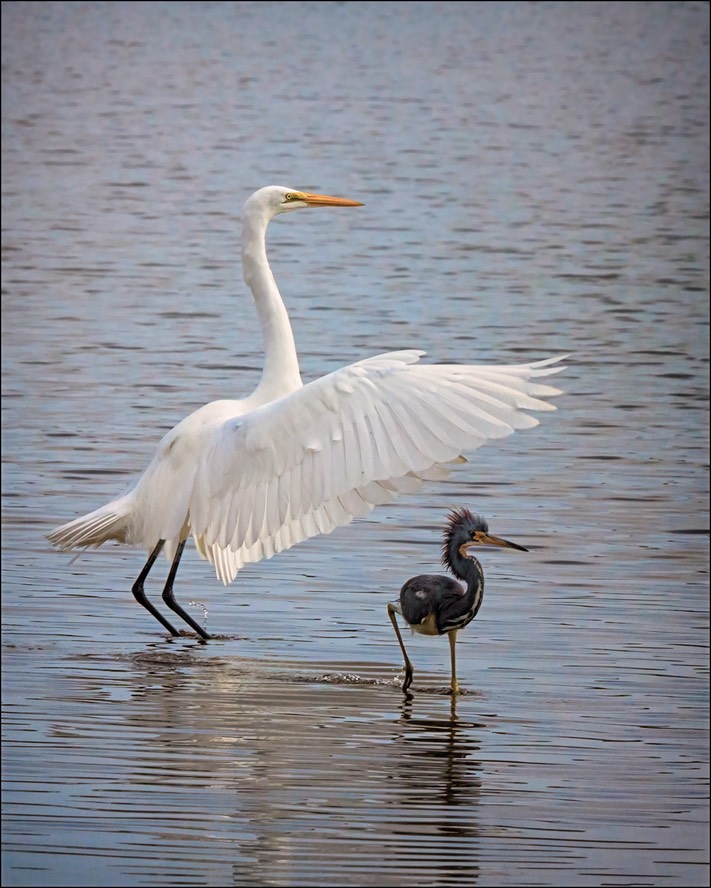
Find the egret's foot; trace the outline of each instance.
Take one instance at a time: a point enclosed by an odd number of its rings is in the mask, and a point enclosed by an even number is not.
[[[451,684],[450,694],[454,697],[463,694],[459,685],[456,681]]]

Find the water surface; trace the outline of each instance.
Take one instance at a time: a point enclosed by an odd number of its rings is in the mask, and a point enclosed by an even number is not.
[[[708,885],[708,5],[700,3],[286,3],[3,3],[3,884],[10,885]],[[49,551],[43,533],[115,496],[140,473],[162,433],[209,399],[246,395],[258,378],[262,347],[251,301],[239,277],[239,207],[254,189],[273,182],[361,199],[363,209],[296,214],[269,228],[270,257],[291,314],[306,379],[389,348],[419,347],[436,361],[508,363],[571,352],[556,413],[544,414],[540,426],[479,450],[447,480],[375,511],[370,518],[248,568],[225,590],[191,549],[183,560],[176,594],[217,638],[203,646],[191,635],[171,640],[129,594],[143,554],[112,546],[74,561]],[[409,700],[399,691],[400,652],[384,609],[409,575],[438,569],[439,534],[446,512],[457,504],[483,512],[494,532],[530,548],[530,553],[483,552],[487,589],[482,611],[457,642],[462,698],[449,698],[447,641],[407,636],[416,676]]]

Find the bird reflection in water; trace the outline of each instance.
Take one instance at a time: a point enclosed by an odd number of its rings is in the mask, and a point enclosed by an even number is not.
[[[438,879],[443,880],[465,880],[467,884],[475,884],[479,873],[478,844],[470,841],[479,837],[477,812],[482,786],[480,747],[477,737],[486,727],[483,723],[465,720],[457,715],[457,704],[462,699],[452,694],[449,717],[432,717],[430,705],[426,716],[417,715],[414,696],[406,693],[402,702],[393,737],[393,778],[397,781],[396,804],[403,809],[428,810],[427,828],[429,832],[448,837],[471,840],[461,846],[461,855],[438,861]],[[421,854],[428,853],[426,843]]]

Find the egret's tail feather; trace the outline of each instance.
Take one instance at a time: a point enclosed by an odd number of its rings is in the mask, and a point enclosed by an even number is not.
[[[92,512],[56,528],[45,536],[58,550],[65,551],[77,548],[96,547],[108,541],[113,540],[123,543],[127,542],[127,533],[129,526],[130,510],[127,496],[106,505]]]

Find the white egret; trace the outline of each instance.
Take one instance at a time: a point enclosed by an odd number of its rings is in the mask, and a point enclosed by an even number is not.
[[[163,601],[205,640],[210,635],[183,610],[174,598],[173,584],[185,543],[192,536],[198,553],[214,565],[217,578],[228,585],[245,564],[267,558],[312,536],[328,533],[401,493],[417,489],[424,480],[447,477],[446,465],[486,442],[539,423],[524,410],[554,410],[544,398],[561,392],[533,380],[560,371],[559,358],[508,366],[429,365],[418,363],[422,350],[397,351],[370,357],[303,385],[291,325],[266,256],[266,230],[271,218],[300,208],[326,206],[363,206],[360,202],[270,185],[255,192],[243,206],[242,257],[244,279],[253,294],[264,339],[264,367],[258,386],[246,399],[213,401],[192,413],[163,437],[150,464],[130,491],[94,511],[52,530],[47,537],[60,551],[97,546],[111,540],[143,547],[150,555],[131,591],[137,600],[174,636],[180,633],[146,598],[143,584],[161,550],[172,563],[163,592]]]

